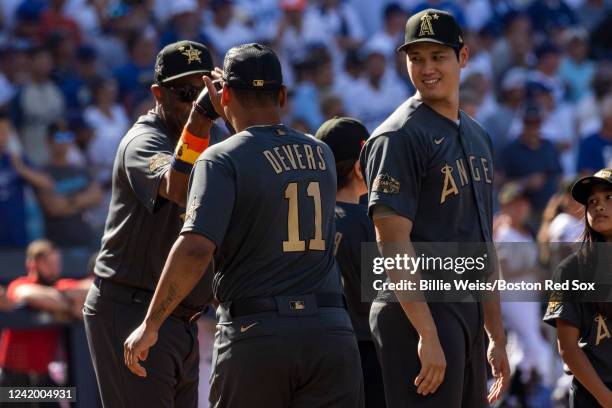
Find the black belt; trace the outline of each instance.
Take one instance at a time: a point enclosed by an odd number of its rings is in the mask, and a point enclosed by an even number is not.
[[[278,298],[269,298],[247,299],[230,302],[230,313],[232,317],[236,317],[258,313],[274,311],[278,311]],[[316,307],[323,307],[342,308],[346,309],[346,303],[343,295],[339,294],[315,294]],[[303,310],[306,306],[298,294],[293,301],[289,296],[288,303],[289,309],[296,311]]]
[[[112,299],[122,303],[129,302],[143,304],[149,304],[154,294],[150,292],[114,282],[108,279],[101,278],[97,275],[94,279],[94,285],[99,289],[102,296],[107,296]],[[188,323],[192,323],[203,314],[205,310],[199,310],[186,307],[179,304],[170,315]]]

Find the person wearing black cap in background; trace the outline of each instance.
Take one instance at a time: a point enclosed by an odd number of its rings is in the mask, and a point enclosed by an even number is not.
[[[193,163],[208,144],[212,121],[196,100],[204,88],[203,75],[212,75],[213,67],[211,55],[205,46],[191,41],[182,41],[165,46],[157,56],[154,82],[150,87],[156,101],[155,108],[139,118],[120,143],[113,166],[111,200],[100,251],[94,269],[96,277],[87,297],[83,311],[87,337],[103,406],[112,408],[129,407],[197,407],[198,371],[198,350],[196,318],[211,298],[211,282],[203,280],[175,311],[159,333],[160,346],[152,352],[146,364],[151,374],[146,381],[135,376],[124,366],[122,341],[139,323],[145,314],[171,247],[182,228],[189,175]]]
[[[142,367],[159,346],[154,346],[163,322],[200,279],[214,255],[215,265],[213,284],[215,298],[219,303],[217,310],[218,323],[213,354],[213,368],[210,401],[214,408],[256,408],[317,407],[356,408],[363,407],[363,386],[358,346],[342,294],[340,275],[333,256],[336,177],[333,153],[324,143],[279,123],[287,96],[279,60],[271,49],[259,44],[246,44],[229,49],[224,60],[222,93],[217,93],[209,79],[205,79],[214,108],[238,133],[206,150],[195,163],[191,178],[185,224],[172,250],[144,321],[125,341],[125,362],[132,372],[142,377],[154,374]]]
[[[558,284],[567,284],[572,281],[572,286],[553,291],[543,320],[557,329],[557,341],[559,352],[563,360],[566,373],[573,375],[568,406],[575,408],[612,407],[612,314],[612,252],[610,247],[612,240],[612,168],[600,169],[594,175],[581,178],[572,186],[571,193],[574,199],[585,207],[583,241],[578,250],[563,260],[557,267],[553,280]],[[594,285],[594,290],[574,290],[574,282]]]
[[[473,119],[459,109],[459,76],[468,59],[468,50],[464,45],[460,27],[450,14],[442,10],[427,9],[411,16],[406,22],[405,43],[397,50],[406,52],[408,72],[417,92],[374,131],[362,150],[360,161],[368,187],[369,213],[374,221],[378,244],[384,257],[394,257],[399,254],[414,254],[413,243],[451,242],[461,249],[460,243],[479,243],[479,249],[492,241],[492,148],[489,136]],[[505,348],[506,340],[501,318],[499,300],[457,302],[439,301],[459,294],[449,293],[414,293],[408,298],[403,291],[383,290],[371,306],[370,324],[382,369],[387,406],[391,408],[406,407],[484,407],[501,397],[507,387],[510,372]],[[419,278],[420,273],[387,269],[388,281]],[[495,378],[487,397],[485,329],[489,337],[488,359]],[[454,271],[442,276],[453,280]],[[435,295],[437,301],[423,302]]]
[[[366,408],[385,408],[384,390],[381,371],[369,326],[369,314],[371,302],[363,302],[362,289],[372,285],[368,282],[362,284],[361,273],[362,256],[361,251],[361,244],[375,242],[374,227],[367,214],[367,207],[360,203],[360,197],[368,192],[359,164],[359,155],[363,145],[370,136],[366,128],[359,120],[348,117],[336,117],[325,122],[317,131],[315,137],[329,145],[334,155],[337,174],[337,185],[335,215],[336,229],[334,253],[342,274],[344,291],[347,301],[348,310],[357,337],[364,380],[365,402]]]

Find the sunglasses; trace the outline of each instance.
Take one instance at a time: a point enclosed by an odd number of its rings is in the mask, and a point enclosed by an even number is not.
[[[168,89],[173,93],[174,93],[179,100],[184,103],[191,103],[196,100],[202,90],[204,89],[205,85],[200,87],[196,87],[191,85],[180,85],[174,86],[163,84],[160,85]]]

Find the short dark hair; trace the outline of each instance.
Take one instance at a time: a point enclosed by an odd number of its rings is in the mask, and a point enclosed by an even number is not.
[[[241,105],[246,108],[250,108],[267,105],[279,106],[279,95],[280,89],[262,90],[254,90],[246,89],[230,88]]]
[[[351,175],[354,171],[355,159],[347,159],[349,160],[344,160],[336,163],[337,179],[337,190],[340,190],[348,185],[351,179]]]

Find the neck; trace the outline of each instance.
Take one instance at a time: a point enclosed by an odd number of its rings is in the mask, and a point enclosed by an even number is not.
[[[60,157],[51,157],[50,161],[49,161],[51,165],[56,166],[63,166],[67,164],[67,162],[66,157],[62,157],[64,156]]]
[[[612,127],[609,127],[604,125],[601,130],[600,132],[600,136],[604,139],[608,140],[612,140]]]
[[[522,142],[527,146],[532,149],[536,149],[540,146],[541,140],[539,137],[535,137],[537,138],[522,136],[524,137],[521,137]]]
[[[342,202],[354,204],[358,204],[361,195],[356,186],[349,185],[337,191],[336,198],[337,202]]]
[[[457,121],[459,118],[459,101],[458,92],[452,93],[454,94],[444,99],[434,99],[432,100],[424,98],[417,90],[417,96],[422,99],[425,104],[441,115],[453,121]]]
[[[238,133],[251,126],[257,126],[276,125],[281,123],[281,118],[279,113],[276,109],[272,110],[267,110],[252,109],[250,110],[245,110],[243,115],[231,118],[230,122],[236,131]]]

